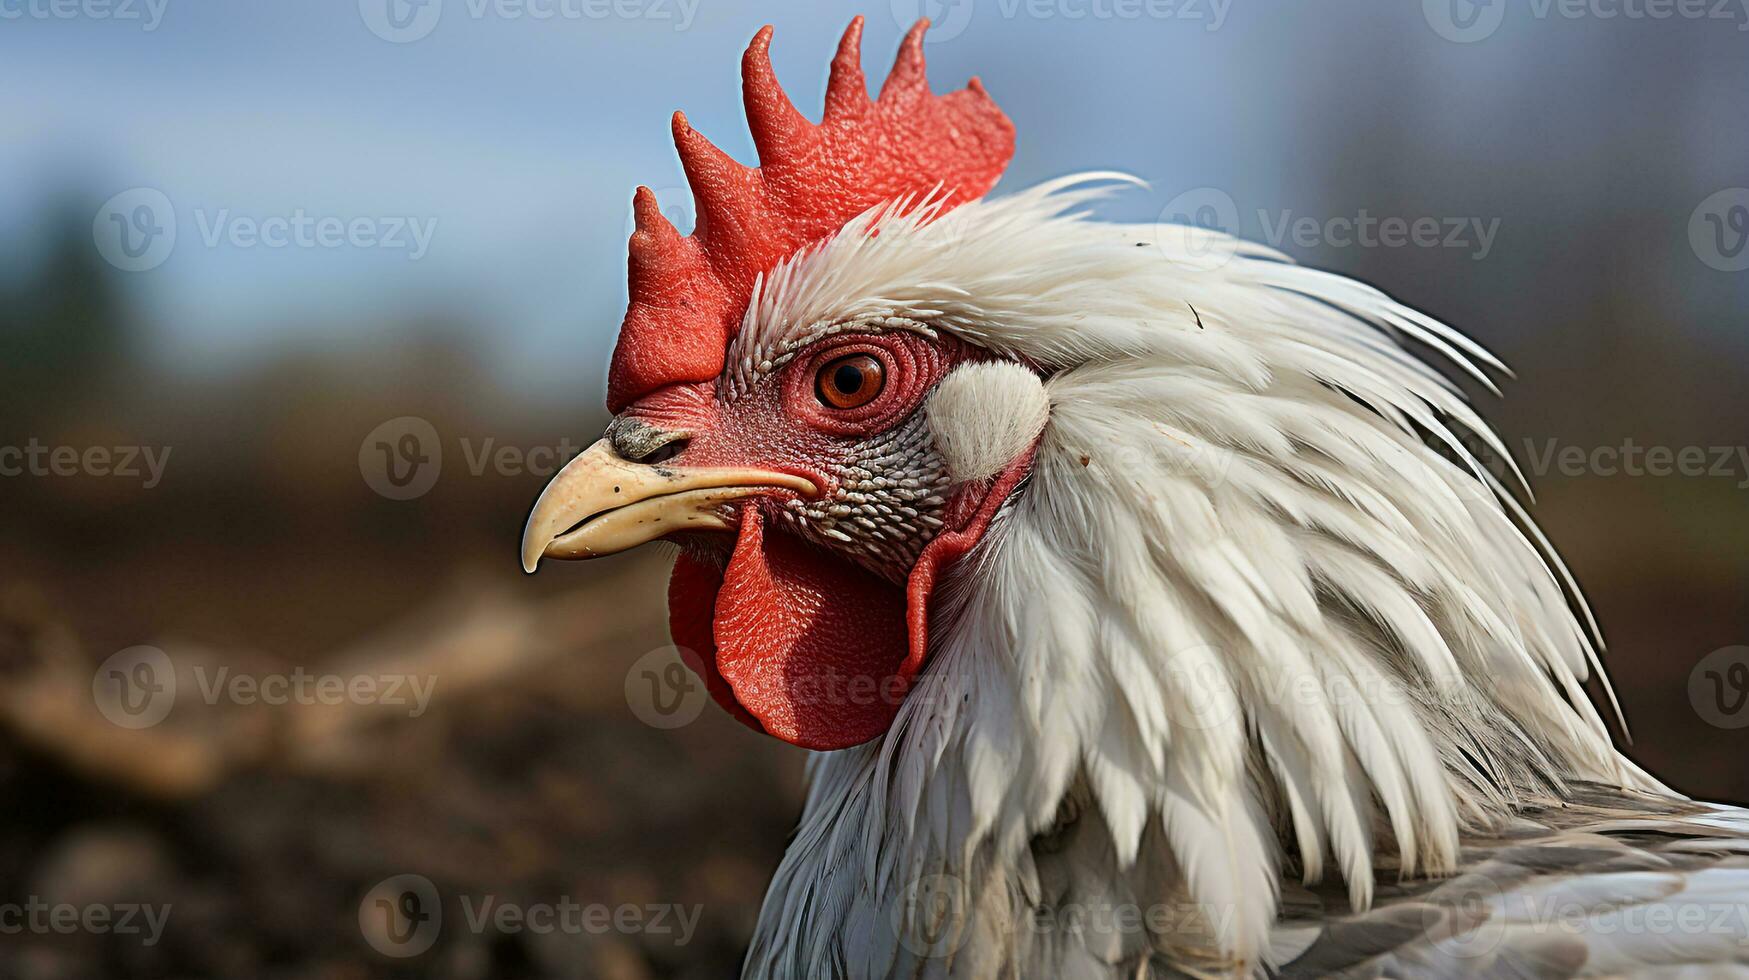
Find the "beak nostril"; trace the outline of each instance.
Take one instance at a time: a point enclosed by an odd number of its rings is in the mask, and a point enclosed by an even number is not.
[[[672,459],[680,454],[688,444],[689,440],[683,437],[677,437],[658,446],[634,461],[647,465],[656,465]]]
[[[605,435],[615,455],[627,461],[648,465],[654,465],[672,458],[680,453],[690,440],[687,432],[663,430],[637,418],[620,417],[611,422]]]

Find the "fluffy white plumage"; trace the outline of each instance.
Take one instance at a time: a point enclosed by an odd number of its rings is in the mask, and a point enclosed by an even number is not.
[[[1469,453],[1476,440],[1509,457],[1454,385],[1398,343],[1419,341],[1484,382],[1493,358],[1454,331],[1366,286],[1208,231],[1099,223],[1074,211],[1120,175],[1091,174],[950,210],[874,211],[764,279],[730,354],[731,383],[829,331],[851,328],[937,329],[1048,370],[1041,396],[987,397],[999,373],[948,380],[928,411],[952,467],[992,472],[1044,425],[1033,474],[949,583],[930,662],[888,734],[867,746],[813,757],[806,813],[769,894],[747,965],[750,976],[1139,976],[1181,970],[1245,974],[1330,954],[1335,913],[1293,923],[1290,899],[1325,882],[1343,882],[1347,908],[1375,936],[1405,880],[1475,871],[1475,849],[1584,787],[1613,787],[1588,813],[1612,813],[1619,800],[1653,799],[1661,816],[1684,805],[1619,754],[1581,685],[1598,668],[1595,631],[1561,563],[1515,501]],[[1175,910],[1168,927],[1102,932],[1038,929],[1037,912],[1076,902]],[[1419,938],[1344,963],[1444,972],[1424,913]],[[1598,963],[1634,964],[1647,953],[1619,934]],[[1726,887],[1749,893],[1741,857],[1716,861]],[[1540,824],[1550,836],[1602,834],[1554,819]],[[1742,839],[1749,826],[1732,814],[1729,833],[1694,828],[1693,835]],[[1641,881],[1658,902],[1683,891],[1656,877]]]
[[[944,457],[952,483],[991,479],[1032,445],[1049,420],[1050,404],[1042,382],[1034,371],[1012,361],[965,363],[945,376],[930,394],[925,408],[934,447]]]

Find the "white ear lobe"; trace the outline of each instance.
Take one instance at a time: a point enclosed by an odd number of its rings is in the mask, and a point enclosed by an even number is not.
[[[1049,418],[1049,400],[1036,373],[1013,361],[971,362],[957,367],[940,382],[926,405],[927,420],[936,446],[948,465],[949,474],[955,484],[993,477],[1029,447],[1040,434]]]

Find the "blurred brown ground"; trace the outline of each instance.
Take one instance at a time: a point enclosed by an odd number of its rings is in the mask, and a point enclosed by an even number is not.
[[[0,479],[0,677],[0,896],[38,895],[49,901],[171,903],[173,926],[154,948],[123,937],[10,936],[0,947],[0,974],[8,977],[731,976],[800,803],[802,753],[748,732],[713,708],[677,731],[645,726],[628,707],[623,686],[634,659],[665,642],[665,555],[645,553],[523,576],[515,561],[521,522],[545,475],[470,475],[454,447],[461,438],[525,447],[587,443],[605,421],[595,405],[527,403],[473,368],[476,331],[464,324],[416,323],[346,357],[290,352],[243,375],[210,382],[141,366],[122,304],[76,248],[10,295],[0,378],[9,390],[3,443],[173,446],[161,487],[90,477]],[[1749,734],[1707,725],[1688,700],[1689,671],[1709,650],[1749,641],[1749,510],[1735,480],[1657,479],[1537,476],[1538,516],[1586,588],[1611,643],[1606,659],[1637,740],[1631,754],[1678,788],[1701,797],[1749,800]],[[1623,332],[1589,352],[1528,342],[1506,353],[1521,373],[1504,403],[1483,402],[1517,450],[1525,436],[1582,444],[1743,442],[1743,368],[1701,349]],[[90,700],[91,673],[110,654],[140,643],[163,648],[176,663],[269,673],[299,668],[353,672],[434,663],[440,684],[427,715],[205,705],[186,696],[163,724],[137,733],[107,723]],[[449,925],[432,952],[402,962],[376,955],[359,934],[358,901],[376,882],[404,872],[429,876],[445,896],[490,894],[522,902],[699,903],[699,932],[686,946],[652,935],[480,935]],[[360,475],[359,444],[383,420],[410,415],[430,420],[446,444],[445,474],[424,497],[399,503],[373,494]],[[1640,315],[1626,308],[1585,312],[1608,325]]]

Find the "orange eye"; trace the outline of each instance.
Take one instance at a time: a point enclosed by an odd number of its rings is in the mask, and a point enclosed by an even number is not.
[[[878,359],[866,354],[855,354],[831,360],[820,368],[816,380],[817,396],[824,405],[839,409],[853,409],[867,404],[880,394],[885,382],[884,367]]]

